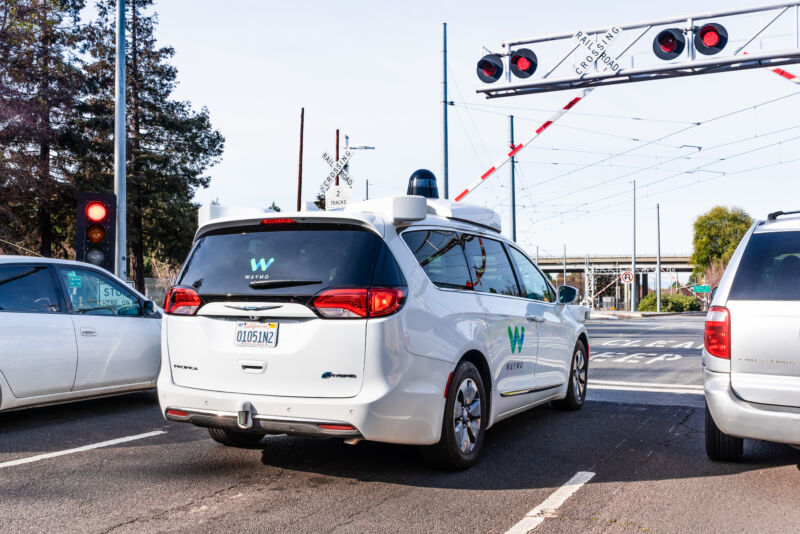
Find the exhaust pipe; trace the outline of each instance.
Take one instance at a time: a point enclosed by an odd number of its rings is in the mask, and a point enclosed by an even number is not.
[[[237,425],[241,428],[246,430],[251,429],[253,425],[252,414],[253,409],[252,404],[248,401],[241,401],[237,407]]]

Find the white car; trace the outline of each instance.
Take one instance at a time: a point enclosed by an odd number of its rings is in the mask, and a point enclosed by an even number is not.
[[[702,360],[706,403],[705,422],[705,442],[707,455],[714,460],[737,461],[742,459],[744,438],[784,443],[800,448],[800,292],[800,219],[798,211],[769,213],[766,221],[757,221],[745,235],[731,258],[714,296],[706,319]]]
[[[118,278],[104,270],[88,264],[73,261],[19,256],[0,256],[0,411],[116,394],[154,387],[160,364],[160,333],[161,313],[155,305]]]
[[[264,218],[212,220],[201,227],[177,283],[167,294],[162,339],[163,362],[158,384],[159,400],[166,419],[208,427],[212,438],[226,445],[256,446],[266,433],[298,435],[423,445],[426,457],[438,465],[465,469],[477,461],[486,429],[500,420],[551,400],[565,409],[580,409],[585,399],[588,362],[588,339],[585,329],[566,308],[577,296],[576,289],[562,285],[557,293],[535,264],[514,244],[500,234],[499,216],[493,211],[413,195],[365,201],[340,211],[267,214]]]

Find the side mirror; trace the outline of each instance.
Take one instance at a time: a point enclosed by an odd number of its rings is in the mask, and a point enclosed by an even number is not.
[[[563,304],[571,304],[575,302],[578,298],[578,289],[571,286],[563,285],[558,287],[558,303]]]
[[[145,300],[143,304],[143,313],[145,316],[149,316],[154,314],[155,312],[155,305],[153,301],[151,300]]]

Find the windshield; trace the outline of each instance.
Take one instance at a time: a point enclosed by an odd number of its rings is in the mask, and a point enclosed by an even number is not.
[[[202,237],[197,241],[177,285],[192,286],[202,295],[286,296],[313,295],[326,287],[366,287],[371,284],[377,261],[385,245],[379,236],[365,229],[347,225],[318,225],[259,226],[230,229]],[[291,281],[302,282],[295,285]]]

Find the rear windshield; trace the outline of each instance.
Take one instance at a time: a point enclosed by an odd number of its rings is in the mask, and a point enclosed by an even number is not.
[[[740,264],[736,273],[729,298],[733,300],[800,300],[800,232],[771,232],[769,233],[753,233],[746,247]]]
[[[329,287],[369,287],[376,272],[379,285],[404,285],[399,269],[393,257],[380,237],[365,229],[347,225],[300,225],[273,227],[255,226],[206,235],[197,241],[178,281],[178,285],[193,286],[201,296],[276,296],[309,296]],[[265,281],[294,281],[307,283],[285,287],[251,287]]]

